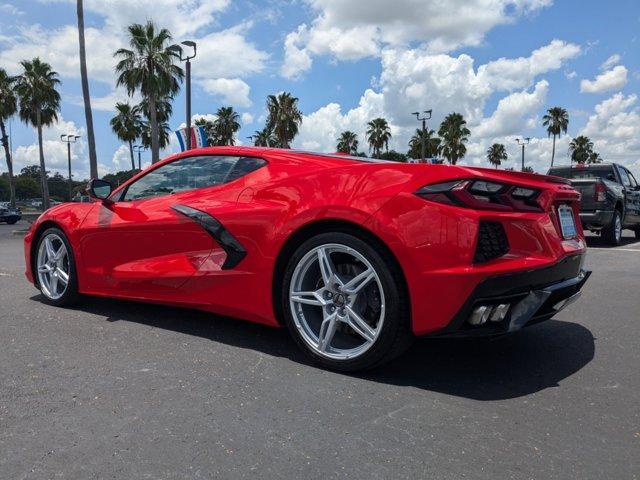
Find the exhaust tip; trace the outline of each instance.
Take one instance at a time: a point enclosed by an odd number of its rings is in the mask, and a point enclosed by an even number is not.
[[[467,321],[470,325],[477,326],[483,325],[489,321],[496,323],[504,320],[510,308],[510,304],[500,304],[496,305],[480,305],[475,307]]]

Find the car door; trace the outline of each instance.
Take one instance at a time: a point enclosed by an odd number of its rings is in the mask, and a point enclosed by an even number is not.
[[[231,156],[193,156],[179,159],[152,170],[119,193],[112,203],[98,203],[83,222],[81,245],[84,270],[86,274],[86,289],[90,291],[104,291],[128,297],[175,300],[170,297],[177,294],[179,288],[194,274],[216,246],[214,238],[202,225],[175,207],[203,197],[207,191],[225,183],[238,158]],[[218,188],[217,197],[225,199],[225,189]],[[237,193],[229,192],[229,200],[237,198]]]
[[[628,225],[634,223],[636,214],[634,205],[635,193],[628,174],[625,168],[619,165],[617,167],[623,188],[625,214],[623,220],[623,225]]]
[[[627,199],[628,222],[636,225],[640,225],[640,190],[637,181],[631,172],[625,168],[625,171],[629,180],[629,186],[626,193]]]

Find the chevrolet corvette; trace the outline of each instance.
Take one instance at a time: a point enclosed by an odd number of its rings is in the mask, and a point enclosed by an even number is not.
[[[41,291],[43,301],[60,307],[92,295],[194,308],[277,327],[287,327],[296,343],[317,363],[331,369],[349,371],[375,367],[401,354],[416,336],[500,336],[549,319],[577,298],[590,273],[582,268],[586,247],[578,215],[580,196],[565,179],[534,174],[461,166],[396,163],[344,155],[249,147],[211,147],[179,153],[153,165],[115,189],[105,180],[93,179],[87,187],[92,203],[65,203],[47,210],[31,226],[24,240],[27,279]]]

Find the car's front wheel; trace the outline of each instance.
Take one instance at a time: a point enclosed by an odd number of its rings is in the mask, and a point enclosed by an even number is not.
[[[290,259],[285,272],[282,294],[282,308],[287,325],[296,342],[317,362],[328,368],[344,371],[353,371],[375,367],[399,355],[411,344],[412,336],[409,330],[408,298],[403,286],[401,273],[390,255],[380,249],[374,248],[375,244],[344,232],[334,232],[317,235],[300,245]]]
[[[68,305],[76,301],[78,297],[78,288],[75,264],[71,247],[64,233],[59,228],[49,228],[40,236],[36,250],[35,267],[36,282],[47,303],[58,306]]]

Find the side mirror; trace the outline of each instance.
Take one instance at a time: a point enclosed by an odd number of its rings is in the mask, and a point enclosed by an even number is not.
[[[113,188],[111,184],[107,181],[99,179],[93,179],[89,181],[86,189],[88,194],[92,198],[97,199],[102,201],[107,199],[111,195]]]

